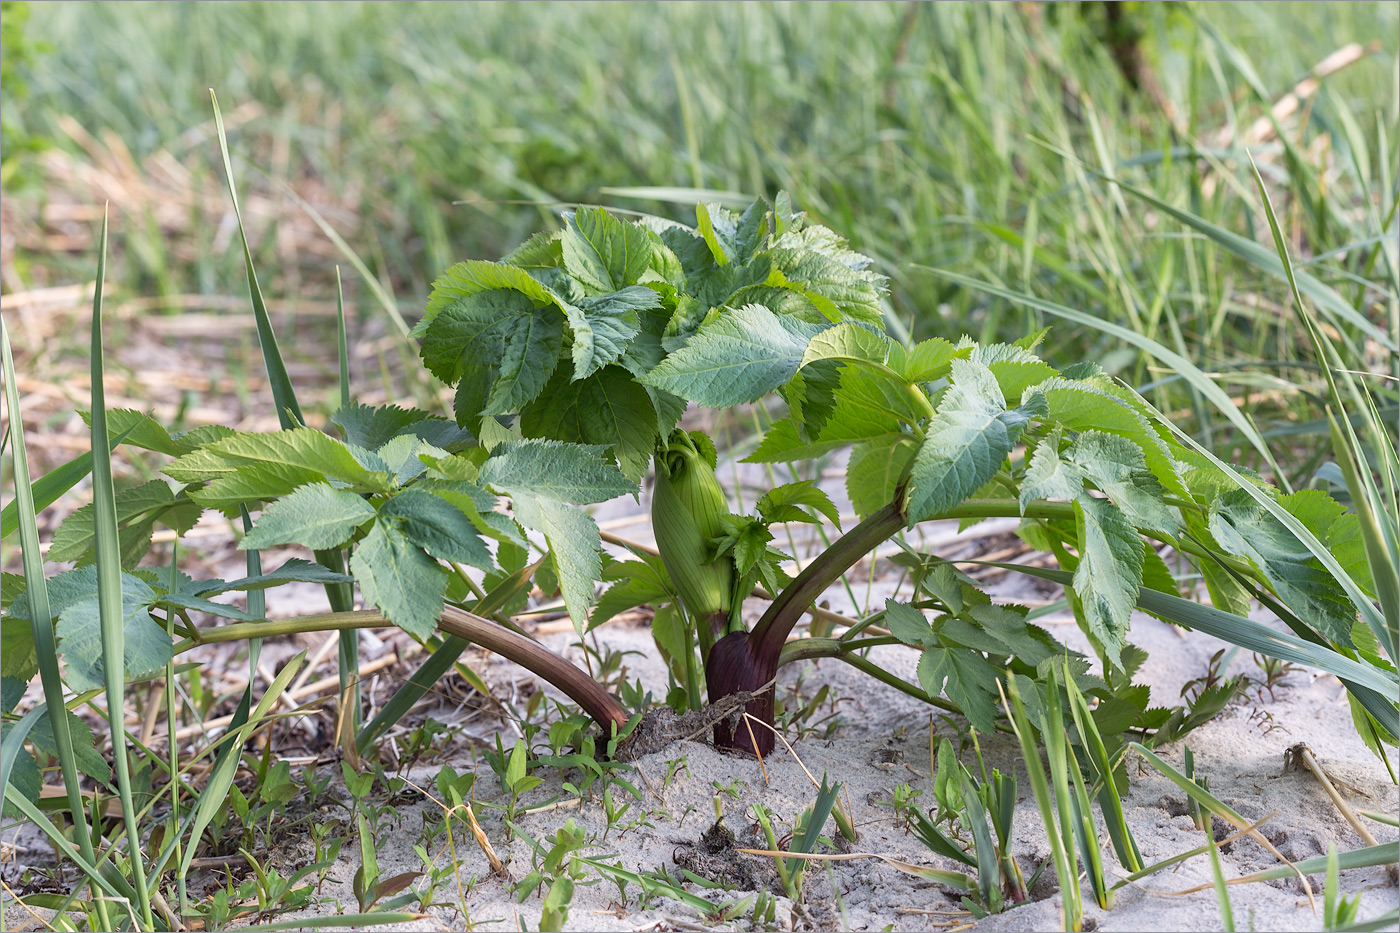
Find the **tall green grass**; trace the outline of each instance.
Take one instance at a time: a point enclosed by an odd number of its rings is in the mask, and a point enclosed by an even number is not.
[[[167,148],[202,178],[215,175],[195,128],[207,125],[206,88],[262,111],[237,131],[233,147],[317,204],[344,205],[358,215],[331,221],[409,315],[417,312],[432,276],[460,256],[504,254],[567,201],[603,202],[665,214],[679,209],[666,201],[615,193],[636,186],[675,185],[758,194],[785,188],[894,276],[890,319],[918,335],[1016,336],[1043,322],[1037,312],[917,271],[928,265],[1015,287],[1151,336],[1202,365],[1264,421],[1297,413],[1266,399],[1275,382],[1294,383],[1306,335],[1276,308],[1287,300],[1279,284],[1105,184],[1096,173],[1124,179],[1225,229],[1266,239],[1240,137],[1276,98],[1339,47],[1395,34],[1396,8],[1378,3],[1253,4],[1133,9],[1144,55],[1161,95],[1131,88],[1103,38],[1102,4],[628,4],[337,4],[333,13],[310,4],[73,4],[35,7],[30,31],[56,49],[35,68],[30,120],[69,147],[57,116],[69,113],[96,137],[110,130],[137,158]],[[1312,272],[1367,302],[1376,299],[1376,242],[1393,203],[1394,42],[1325,80],[1304,106],[1306,121],[1284,120],[1285,141],[1255,146],[1293,236],[1318,261]],[[1204,430],[1233,443],[1239,433],[1143,354],[1104,334],[1061,326],[1051,336],[1052,356],[1093,354],[1136,385],[1159,383],[1162,407],[1195,405]],[[236,246],[182,268],[148,227],[132,223],[124,232],[131,284],[227,291],[238,273]],[[311,259],[272,288],[314,282],[330,297],[329,262]],[[253,248],[260,266],[286,267],[273,236],[262,235]]]

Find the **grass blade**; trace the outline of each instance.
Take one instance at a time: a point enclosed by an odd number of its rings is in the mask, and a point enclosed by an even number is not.
[[[1372,496],[1375,492],[1368,467],[1359,470],[1358,461],[1365,463],[1365,455],[1348,421],[1348,443],[1344,443],[1330,411],[1329,422],[1334,449],[1352,495],[1353,508],[1359,519],[1369,564],[1376,569],[1375,582],[1384,617],[1377,616],[1371,603],[1355,584],[1344,586],[1394,663],[1400,659],[1400,586],[1393,552],[1389,554],[1381,541],[1380,529],[1372,508]],[[1287,252],[1286,244],[1264,182],[1251,158],[1251,165],[1281,265],[1286,275],[1297,311],[1311,338],[1326,380],[1333,409],[1338,412],[1346,412],[1333,372],[1335,351],[1308,314],[1299,291],[1298,279]],[[1394,448],[1384,430],[1375,425],[1377,451]],[[1348,372],[1346,380],[1354,400],[1368,412],[1371,406],[1363,404],[1354,380]],[[1316,554],[1312,543],[1300,538]],[[1367,479],[1364,486],[1360,478],[1363,471]],[[1343,577],[1329,566],[1340,582]],[[1335,369],[1345,371],[1344,367],[1336,364]]]
[[[1340,870],[1397,864],[1400,860],[1400,843],[1392,842],[1339,853],[1337,863]],[[1328,856],[1317,856],[1288,865],[1283,865],[1227,880],[1226,886],[1295,877],[1300,873],[1307,875],[1325,872],[1328,866]],[[1188,894],[1210,887],[1210,883],[1174,893],[1179,894]]]
[[[146,881],[140,834],[132,794],[124,724],[125,686],[124,654],[125,647],[120,545],[110,454],[93,457],[92,479],[98,598],[107,709],[116,776],[121,797],[129,857],[138,908],[147,929],[155,927]],[[100,239],[92,319],[91,368],[91,435],[93,452],[110,450],[105,403],[102,322],[102,305],[108,226],[105,211]]]
[[[1113,777],[1114,765],[1090,712],[1087,701],[1071,677],[1066,677],[1066,689],[1069,696],[1071,713],[1090,763],[1098,781],[1103,783],[1097,798],[1116,852],[1121,863],[1129,872],[1138,871],[1143,867],[1141,854],[1123,813],[1122,802]]]
[[[828,785],[825,773],[819,791],[806,824],[801,833],[794,836],[790,846],[791,851],[807,854],[814,851],[826,822],[838,797],[841,784]],[[796,860],[790,860],[788,864],[789,872],[795,877],[802,864]]]
[[[350,914],[328,917],[304,918],[260,923],[254,926],[229,928],[228,933],[262,933],[266,931],[350,928],[415,922],[430,916],[425,914],[398,912],[370,912],[372,913]]]
[[[205,788],[188,820],[189,839],[179,871],[182,876],[187,874],[200,837],[212,820],[216,811],[225,805],[229,788],[241,761],[239,753],[247,739],[276,702],[300,668],[306,654],[305,650],[291,659],[276,676],[255,708],[245,714],[243,723],[235,728],[231,723],[229,730],[221,740],[223,744],[212,768]],[[167,858],[173,846],[173,840],[162,854],[162,861]],[[249,702],[249,695],[245,692],[244,703]],[[239,712],[244,711],[244,706],[240,703]]]
[[[289,374],[284,364],[263,296],[256,275],[238,201],[223,121],[215,94],[211,88],[210,93],[220,150],[243,249],[250,294],[263,357],[280,424],[284,430],[298,427],[305,424]]]
[[[1021,746],[1023,760],[1028,772],[1036,801],[1051,849],[1052,859],[1061,888],[1062,927],[1066,930],[1079,931],[1082,927],[1082,907],[1079,894],[1077,867],[1056,824],[1055,806],[1051,798],[1049,783],[1035,743],[1031,725],[1015,683],[1014,675],[1008,675],[1004,691],[998,683],[1011,726]]]
[[[66,711],[63,685],[57,659],[57,650],[37,527],[37,503],[29,477],[26,445],[8,329],[0,318],[0,352],[3,358],[6,404],[13,447],[13,464],[15,485],[14,522],[20,533],[23,568],[30,611],[31,629],[47,709]],[[96,859],[81,797],[78,773],[68,718],[61,713],[52,717],[51,726],[75,832],[82,856],[91,865]],[[60,488],[67,479],[49,484],[52,500],[91,471],[92,454],[90,450],[81,469],[70,470],[75,475],[67,487]],[[99,921],[109,923],[107,907],[99,898],[97,905]],[[40,483],[73,466],[75,460],[45,476]],[[8,786],[8,770],[6,766],[0,786]]]
[[[1163,418],[1176,435],[1209,460],[1288,529],[1298,541],[1312,553],[1341,586],[1373,631],[1385,629],[1385,621],[1379,609],[1341,565],[1328,547],[1321,542],[1301,521],[1281,506],[1265,491],[1259,488],[1180,429]]]
[[[1214,224],[1190,212],[1176,207],[1150,193],[1114,178],[1111,182],[1137,198],[1153,206],[1206,236],[1217,244],[1274,278],[1287,280],[1287,272],[1277,256],[1266,247]],[[1392,352],[1400,352],[1396,339],[1358,313],[1339,293],[1307,272],[1295,272],[1298,288],[1309,297],[1340,326],[1347,325],[1365,334]]]
[[[1228,933],[1234,933],[1235,928],[1232,908],[1219,856],[1218,847],[1211,832],[1207,830],[1209,854],[1213,881],[1217,897],[1223,929]]]
[[[348,345],[340,267],[336,266],[336,287],[337,293],[336,304],[337,342],[339,368],[340,407],[345,407],[351,403]]]

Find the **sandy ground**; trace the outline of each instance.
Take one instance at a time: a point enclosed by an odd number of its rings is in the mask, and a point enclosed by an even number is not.
[[[781,891],[770,859],[742,855],[718,865],[706,860],[700,838],[711,825],[716,787],[734,787],[740,798],[722,796],[726,821],[741,847],[766,848],[748,808],[757,801],[789,825],[817,796],[811,775],[841,782],[860,837],[847,849],[945,869],[959,867],[932,854],[900,826],[888,801],[899,783],[921,791],[930,806],[929,707],[837,661],[825,660],[785,668],[781,689],[809,696],[829,685],[835,719],[760,763],[717,753],[704,739],[681,741],[634,762],[642,797],[611,832],[600,800],[572,805],[552,768],[520,804],[541,809],[518,816],[517,825],[536,839],[549,838],[570,819],[587,830],[591,844],[584,852],[638,870],[690,868],[736,885],[730,892],[691,889],[719,903],[758,890]],[[1355,735],[1344,690],[1336,678],[1299,669],[1272,692],[1255,692],[1160,754],[1178,768],[1187,745],[1214,793],[1251,821],[1273,814],[1260,831],[1287,858],[1295,861],[1363,845],[1311,773],[1285,769],[1285,752],[1306,742],[1357,808],[1397,813],[1400,799],[1383,766]],[[924,930],[968,923],[953,892],[870,859],[813,864],[808,870],[804,905],[794,917],[790,901],[779,896],[778,928]],[[1203,855],[1119,891],[1111,911],[1100,911],[1086,892],[1086,926],[1102,930],[1216,930],[1222,925],[1214,891],[1173,894],[1212,881],[1208,858]],[[482,850],[463,839],[456,850],[470,893],[438,895],[454,905],[429,909],[429,917],[402,929],[539,929],[540,896],[519,899],[510,881],[493,876]],[[1187,811],[1185,794],[1153,768],[1133,762],[1124,809],[1147,864],[1204,844]],[[1154,705],[1173,705],[1187,682],[1204,674],[1223,642],[1139,615],[1129,638],[1151,655],[1138,678],[1151,687]],[[712,922],[675,900],[639,905],[634,886],[624,903],[614,882],[601,880],[576,887],[567,929],[588,930],[711,929]],[[1230,887],[1238,929],[1321,930],[1322,876],[1309,878],[1320,912],[1313,912],[1299,878]],[[1015,853],[1028,879],[1050,854],[1015,738],[1001,734],[982,742],[988,766],[1018,774]],[[515,882],[530,872],[533,852],[521,839],[508,840],[502,812],[506,799],[493,772],[481,763],[476,791],[480,824]],[[949,556],[984,555],[1006,544],[1015,521],[994,519],[960,533],[954,523],[926,523],[910,537],[915,546]],[[627,675],[663,695],[666,679],[645,624],[622,622],[598,630],[598,643],[626,654]],[[384,875],[422,869],[412,846],[426,821],[442,821],[439,807],[426,800],[399,808],[400,829],[384,833],[378,858]],[[1032,890],[1032,902],[974,924],[976,930],[1045,930],[1059,928],[1059,899],[1051,867]],[[900,580],[895,568],[881,560],[872,576],[867,563],[854,569],[852,593],[835,586],[824,599],[838,613],[881,604]],[[1342,888],[1362,896],[1361,918],[1375,916],[1397,904],[1396,881],[1382,868],[1343,872]],[[1255,841],[1243,838],[1221,853],[1227,879],[1274,867],[1278,861]],[[999,601],[1047,602],[1059,594],[1021,575],[1005,575],[988,585]],[[510,663],[491,658],[482,672],[520,707],[534,679]],[[871,656],[882,666],[915,683],[916,652],[891,646]],[[1087,642],[1067,614],[1037,620],[1068,646],[1088,653]],[[350,882],[358,860],[351,858],[335,869],[323,893],[353,905]],[[543,641],[583,664],[575,638],[557,623]],[[598,514],[604,524],[626,523],[639,507],[625,499]],[[1237,651],[1223,672],[1263,678],[1253,657]],[[467,730],[486,742],[507,723],[485,716]],[[430,789],[436,762],[408,774],[415,784]],[[641,522],[618,532],[646,543],[650,528]],[[1379,841],[1395,841],[1396,829],[1369,823]],[[1125,876],[1099,826],[1112,873]],[[469,752],[452,761],[459,771],[473,765]],[[455,707],[444,703],[435,715],[450,722]],[[953,730],[935,720],[933,730],[946,737]],[[762,481],[743,467],[741,482]],[[840,502],[839,483],[824,484]],[[743,917],[728,927],[748,928]]]
[[[749,808],[759,802],[775,815],[784,832],[817,795],[811,776],[839,781],[860,835],[847,849],[948,870],[959,867],[933,855],[902,828],[888,802],[896,785],[907,784],[932,806],[928,734],[952,735],[949,725],[930,720],[929,708],[835,660],[786,667],[779,689],[808,697],[827,684],[831,697],[818,730],[759,762],[719,754],[703,740],[682,741],[633,762],[637,801],[616,786],[612,799],[632,806],[610,831],[601,799],[577,800],[560,786],[577,776],[543,768],[543,784],[521,797],[515,825],[544,841],[571,819],[588,833],[585,853],[636,871],[688,869],[731,886],[730,891],[689,888],[719,904],[761,890],[781,892],[770,858],[707,854],[700,840],[713,821],[713,801],[720,787],[725,823],[742,847],[765,848]],[[1400,799],[1383,766],[1355,736],[1343,687],[1332,677],[1298,669],[1271,693],[1252,693],[1182,741],[1159,751],[1178,768],[1187,744],[1214,792],[1251,821],[1272,814],[1261,831],[1284,856],[1294,861],[1363,845],[1311,774],[1285,770],[1285,752],[1296,743],[1308,744],[1357,808],[1396,813]],[[475,814],[494,851],[504,860],[506,877],[497,876],[460,821],[453,824],[460,885],[446,879],[422,919],[389,930],[539,929],[542,890],[520,897],[515,887],[536,861],[528,844],[505,827],[506,794],[480,754],[500,732],[509,748],[520,730],[502,710],[521,710],[538,683],[511,663],[477,653],[469,659],[494,690],[492,704],[454,677],[410,718],[410,724],[431,716],[456,729],[446,755],[402,770],[412,784],[384,818],[377,840],[382,877],[424,868],[413,847],[444,820],[441,808],[412,785],[436,796],[432,779],[444,762],[477,773]],[[778,896],[774,928],[943,930],[971,923],[951,890],[869,859],[814,864],[808,869],[803,907]],[[1208,860],[1203,855],[1119,891],[1112,911],[1098,910],[1086,893],[1086,926],[1101,930],[1215,930],[1222,926],[1214,891],[1173,894],[1211,881]],[[746,915],[724,925],[664,896],[642,904],[635,884],[625,890],[591,870],[574,890],[568,930],[755,929]],[[1124,808],[1148,864],[1205,843],[1188,814],[1184,794],[1150,766],[1132,763]],[[1141,616],[1134,620],[1130,640],[1151,654],[1138,678],[1151,686],[1154,706],[1176,704],[1186,682],[1201,676],[1224,643]],[[1322,876],[1312,876],[1319,912],[1314,912],[1297,878],[1230,888],[1238,929],[1321,930]],[[988,766],[1019,775],[1014,853],[1029,879],[1050,852],[1014,738],[999,735],[982,740]],[[960,533],[954,523],[925,523],[911,537],[912,545],[950,557],[988,554],[1014,544],[1014,520],[995,520]],[[597,631],[598,645],[626,653],[627,677],[664,696],[667,680],[644,622],[622,620]],[[360,862],[347,809],[332,804],[314,817],[318,822],[341,821],[347,841],[307,917],[357,911],[351,880]],[[972,924],[975,930],[1046,930],[1059,928],[1059,898],[1051,867],[1032,889],[1032,902]],[[836,586],[823,598],[835,612],[854,612],[898,591],[899,569],[881,560],[854,568],[851,592]],[[1383,868],[1344,872],[1341,887],[1362,897],[1361,917],[1373,917],[1397,904],[1397,886]],[[1244,838],[1221,853],[1227,879],[1275,866],[1278,861],[1256,842]],[[1046,604],[1057,592],[1024,576],[1005,574],[987,587],[998,600]],[[599,522],[646,543],[650,530],[630,498],[601,509]],[[324,608],[315,587],[272,590],[269,614],[283,616]],[[268,857],[285,874],[312,860],[310,839],[289,834]],[[538,625],[542,640],[582,665],[584,659],[566,622]],[[917,655],[905,648],[881,648],[872,659],[912,682]],[[1037,621],[1069,646],[1089,650],[1070,616],[1051,615]],[[367,680],[367,693],[381,703],[410,662]],[[209,543],[201,561],[212,572],[237,573],[222,564],[242,559]],[[1247,652],[1236,652],[1224,672],[1261,676]],[[42,862],[43,843],[12,830],[4,834]],[[439,869],[454,861],[440,834],[427,847]],[[368,658],[387,650],[382,638],[365,632],[362,650]],[[269,644],[263,655],[275,664],[300,646]],[[1379,841],[1395,841],[1396,829],[1369,823]],[[1101,828],[1111,874],[1123,877]],[[822,484],[841,500],[834,467]],[[277,749],[301,766],[297,748]],[[742,483],[764,481],[744,467]],[[347,799],[337,777],[331,793]]]

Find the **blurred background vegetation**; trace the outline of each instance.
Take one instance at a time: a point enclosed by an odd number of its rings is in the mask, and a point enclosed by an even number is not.
[[[849,238],[893,280],[888,319],[896,336],[1012,339],[1056,319],[925,272],[945,268],[1078,309],[1161,341],[1209,370],[1274,437],[1303,438],[1316,418],[1317,376],[1306,334],[1291,310],[1285,285],[1102,178],[1112,175],[1217,225],[1269,245],[1247,150],[1269,183],[1296,258],[1387,331],[1394,332],[1398,4],[1374,2],[1238,3],[502,3],[49,3],[4,5],[4,290],[11,294],[90,279],[95,225],[106,200],[114,213],[110,286],[155,315],[247,314],[244,272],[212,128],[209,88],[223,105],[263,291],[290,320],[293,355],[315,359],[326,347],[336,264],[343,266],[361,340],[397,338],[384,304],[414,320],[436,275],[456,259],[499,257],[576,202],[692,220],[693,193],[636,188],[702,189],[739,203],[786,188],[796,204]],[[1178,415],[1226,454],[1242,450],[1166,371],[1110,333],[1058,323],[1045,344],[1050,360],[1096,359]],[[380,360],[386,396],[412,394],[409,371],[392,354]],[[1362,340],[1356,366],[1394,377],[1395,357]],[[373,297],[346,264],[347,249],[361,258],[380,288]],[[303,200],[346,244],[338,248],[302,205]]]

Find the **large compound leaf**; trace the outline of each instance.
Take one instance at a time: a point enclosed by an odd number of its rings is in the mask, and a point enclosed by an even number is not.
[[[1351,630],[1356,618],[1356,609],[1334,579],[1320,564],[1305,544],[1244,490],[1235,489],[1211,502],[1209,529],[1225,552],[1248,560],[1259,569],[1282,601],[1298,616],[1333,641],[1346,646],[1352,646]],[[1291,497],[1283,497],[1279,504],[1287,508]]]
[[[552,499],[516,496],[514,501],[517,516],[523,524],[545,534],[566,608],[580,637],[585,630],[594,593],[594,582],[601,574],[601,538],[596,524],[588,514]]]
[[[657,436],[657,417],[648,391],[619,366],[607,366],[580,382],[570,382],[566,374],[558,372],[541,397],[521,411],[520,428],[525,436],[611,447],[624,475],[639,483],[647,469]]]
[[[351,560],[351,570],[367,601],[378,607],[389,620],[417,638],[427,639],[433,632],[442,609],[447,582],[447,571],[410,541],[392,523],[378,522],[355,550]]]
[[[823,328],[778,315],[759,305],[747,305],[722,314],[705,325],[681,348],[669,356],[643,379],[644,383],[706,406],[725,407],[750,402],[783,385],[797,372],[809,341]]]
[[[479,469],[480,482],[500,489],[517,501],[541,497],[580,505],[606,501],[617,496],[636,492],[636,485],[600,456],[606,448],[544,439],[528,439],[503,445]]]
[[[1007,411],[999,386],[987,366],[966,360],[953,360],[950,385],[928,425],[912,469],[907,504],[908,519],[911,524],[938,515],[967,499],[995,475],[1035,410],[1029,406]]]
[[[322,483],[313,483],[301,487],[273,502],[262,513],[256,525],[239,544],[240,549],[261,549],[291,543],[299,544],[313,549],[327,549],[345,544],[359,527],[375,517],[375,508],[358,494]]]
[[[313,473],[322,478],[333,479],[365,491],[386,492],[391,488],[388,473],[366,469],[344,444],[319,431],[309,428],[296,428],[277,432],[237,434],[183,456],[165,467],[164,472],[183,483],[222,479],[245,467],[283,468],[289,472]]]
[[[632,224],[625,224],[601,208],[580,208],[570,218],[561,240],[563,262],[568,273],[594,294],[614,292],[636,284],[652,263],[652,240],[647,230]]]
[[[1076,530],[1079,543],[1079,561],[1074,573],[1074,589],[1090,633],[1095,637],[1113,662],[1118,665],[1132,613],[1143,581],[1143,542],[1137,531],[1120,510],[1109,501],[1081,494],[1075,501]]]
[[[552,296],[545,305],[530,296],[513,290],[498,289],[464,296],[441,310],[425,335],[420,352],[427,368],[446,383],[483,387],[484,402],[476,410],[457,410],[459,424],[479,416],[512,412],[536,397],[549,379],[562,349],[564,317]]]

